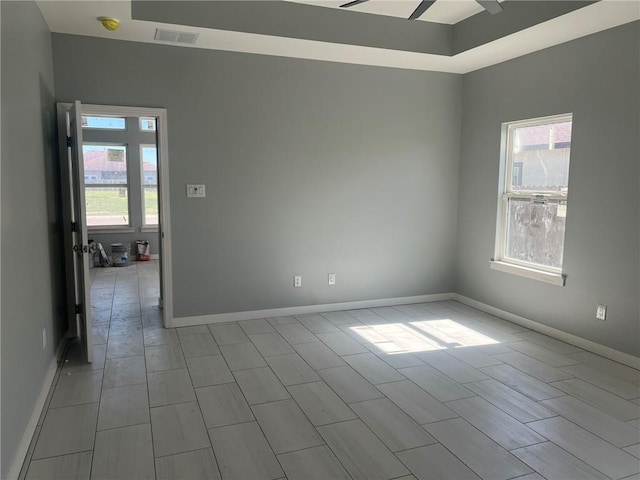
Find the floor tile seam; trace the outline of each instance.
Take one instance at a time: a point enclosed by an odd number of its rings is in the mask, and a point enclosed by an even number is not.
[[[554,419],[561,418],[570,423],[574,426],[585,431],[600,440],[606,443],[613,448],[627,454],[629,454],[622,449],[626,447],[618,447],[607,440],[603,438],[599,435],[586,428],[567,418],[559,414],[558,415],[538,420],[533,420],[525,424],[527,425],[530,423],[549,420],[550,419]],[[532,426],[528,428],[530,428],[535,431]],[[635,443],[627,446],[635,445],[637,442]],[[539,435],[544,436],[536,431]]]
[[[368,423],[355,412],[351,408],[350,404],[346,404],[352,411],[357,418],[345,420],[340,421],[332,422],[328,424],[320,425],[323,427],[336,425],[342,423],[346,423],[356,421],[360,421],[363,425],[380,443],[388,452],[395,456],[399,460],[395,454],[396,452],[393,451],[382,438]],[[323,439],[327,445],[331,449],[330,445],[329,445],[324,437],[318,429],[314,426],[317,432]],[[338,456],[334,451],[334,455]],[[352,403],[358,403],[357,401]],[[412,471],[407,468],[410,472]],[[434,439],[436,438],[432,436]]]
[[[198,406],[198,411],[200,415],[200,419],[202,420],[202,425],[204,429],[207,434],[207,440],[209,444],[209,447],[204,447],[196,449],[195,450],[203,450],[209,448],[213,450],[213,446],[210,438],[208,434],[208,430],[205,423],[200,406],[197,401],[186,402],[182,402],[177,404],[172,404],[161,407],[154,407],[154,409],[160,408],[171,407],[177,405],[183,405],[189,403],[196,403]],[[194,450],[183,450],[171,453],[172,454],[163,455],[156,457],[155,452],[155,444],[153,440],[153,429],[152,434],[153,453],[154,465],[155,463],[155,459],[180,454],[187,453]],[[150,423],[152,429],[153,422],[150,415]]]
[[[199,410],[205,429],[207,433],[207,438],[216,464],[216,468],[220,479],[223,479],[222,470],[221,466],[215,451],[214,443],[211,438],[207,424],[200,401],[200,399],[196,391],[197,388],[206,388],[205,386],[201,387],[195,387],[192,374],[187,361],[185,357],[185,367],[187,371],[196,400],[195,400]],[[246,399],[240,387],[237,383],[237,380],[231,371],[227,362],[218,345],[218,348],[223,361],[228,370],[236,382],[225,382],[224,384],[234,383],[238,385],[238,389],[243,397],[247,406]],[[181,343],[179,344],[184,357],[184,352]],[[210,333],[213,339],[215,340],[212,333]],[[251,412],[256,422],[255,417],[252,412]]]
[[[531,397],[522,391],[522,383],[516,384],[508,384],[498,378],[491,375],[484,370],[484,369],[488,367],[481,367],[480,369],[484,373],[489,376],[489,378],[501,383],[506,386],[522,394],[535,401],[540,401],[552,399],[561,397],[569,395],[564,391],[557,387],[551,384],[558,382],[557,381],[551,382],[543,382],[538,379],[519,370],[518,372],[528,376],[535,380],[544,384],[561,392],[561,394],[538,399]],[[563,379],[558,381],[564,381]],[[472,383],[471,381],[466,383]]]
[[[565,367],[571,366],[584,365],[581,361],[574,364],[568,365],[559,366],[557,367],[549,364],[526,353],[514,349],[514,353],[517,353],[524,356],[529,360],[540,363],[547,367],[562,371],[572,376],[567,379],[572,378],[576,378],[576,376],[562,369]],[[502,361],[506,364],[541,381],[545,383],[551,383],[548,381],[543,380],[530,373],[526,372],[514,364],[506,361]],[[502,353],[496,353],[492,356],[505,355]],[[561,379],[552,381],[557,381],[564,380],[566,379]],[[506,342],[509,343],[517,343],[515,342]],[[508,355],[511,352],[507,352]]]
[[[318,429],[315,425],[314,427],[317,433],[324,442],[326,446],[333,455],[334,457],[351,478],[354,478],[350,471],[347,467],[343,462],[338,454],[327,441],[327,440]],[[339,423],[343,423],[356,420],[362,421],[356,414],[356,419],[334,422],[328,425],[335,425]],[[323,427],[327,425],[322,425]],[[410,471],[409,469],[406,470]]]
[[[588,379],[580,376],[573,375],[572,377],[564,379],[556,380],[549,382],[544,382],[550,384],[559,382],[569,380],[573,380],[577,379],[582,381],[607,392],[629,402],[636,399],[640,397],[627,398],[620,395],[619,394],[608,389],[603,386],[597,385]],[[625,382],[634,385],[636,384],[630,382]],[[590,365],[583,364],[582,365],[588,366]],[[565,372],[568,373],[570,372]]]
[[[126,425],[121,425],[113,427],[105,428],[97,428],[97,425],[96,428],[96,433],[102,432],[106,432],[114,430],[136,426],[149,424],[149,426],[151,422],[150,411],[149,414],[149,421],[131,423]]]
[[[154,464],[156,460],[163,459],[170,457],[187,453],[206,451],[211,450],[213,453],[213,449],[210,445],[210,447],[206,447],[200,448],[195,449],[182,452],[167,454],[168,455],[154,456],[154,459],[153,457],[154,462]],[[216,460],[216,465],[217,463],[217,458]],[[214,457],[215,459],[215,454]]]
[[[585,363],[571,358],[572,357],[555,352],[535,343],[535,346],[546,350],[550,353],[555,355],[567,357],[570,360],[574,360],[574,363],[565,364],[561,365],[553,365],[549,363],[541,358],[534,357],[534,356],[512,347],[513,351],[520,353],[551,367],[558,369],[562,367],[569,366],[573,366]],[[528,340],[523,340],[524,343]],[[519,343],[517,342],[509,342],[512,343]],[[528,343],[533,343],[532,341]]]
[[[421,423],[414,419],[414,421],[415,421],[424,428],[425,426],[435,424],[433,423],[443,422],[448,420],[459,419],[457,418],[465,419],[462,417],[456,412],[445,404],[445,402],[441,402],[438,400],[441,403],[451,411],[455,416],[453,417],[427,422]],[[391,399],[389,398],[393,403],[404,411],[404,409],[397,404]],[[411,417],[408,412],[404,412]],[[474,398],[472,397],[464,397],[467,398]]]
[[[207,426],[205,421],[205,426],[207,431],[212,430],[228,427],[252,423],[258,423],[258,421],[255,417],[251,420],[245,420],[237,422],[234,422],[222,425],[219,425],[211,427]],[[251,413],[252,413],[253,416],[253,410]]]
[[[509,452],[513,454],[512,452],[523,448],[527,448],[546,443],[553,442],[545,437],[545,436],[536,432],[534,433],[536,433],[544,439],[543,441],[536,442],[526,445],[524,445],[508,449],[504,447],[503,448]]]
[[[479,394],[475,394],[474,396],[482,398],[484,400],[500,410],[504,413],[510,416],[519,422],[525,425],[531,422],[542,420],[549,418],[554,418],[560,415],[557,414],[553,415],[552,416],[524,421],[518,419],[512,414],[508,412],[502,407],[484,396]],[[521,393],[516,391],[516,393],[519,393],[524,396],[529,400],[539,405],[540,402],[532,399]],[[451,402],[456,400],[449,400],[441,403],[445,403]],[[539,406],[546,408],[551,411],[544,404]],[[472,397],[464,397],[460,399],[467,398],[474,398]],[[552,411],[553,414],[557,412]]]
[[[313,423],[307,414],[297,400],[291,394],[285,385],[285,389],[289,395],[294,404],[299,409],[301,413],[309,424],[314,430],[315,432],[322,440],[327,447],[333,454],[336,459],[342,466],[347,473],[348,471],[344,465],[335,451],[331,447],[318,429]],[[320,382],[321,380],[346,406],[350,409],[357,419],[359,419],[359,417],[338,394],[334,391],[332,387],[330,386],[321,378]],[[253,410],[253,405],[249,405],[250,409],[251,409],[255,419],[263,433],[264,436],[275,455],[275,452],[262,428],[258,419]],[[282,464],[278,458],[278,462],[280,463],[282,471],[286,473]],[[240,389],[242,394],[245,395],[241,388]],[[267,403],[273,403],[271,402],[264,402]],[[341,423],[339,422],[332,422],[335,423]],[[306,362],[304,358],[302,359]],[[245,401],[247,400],[245,397]],[[277,454],[276,457],[277,460]]]
[[[84,453],[93,452],[93,450],[91,449],[85,449],[87,450],[76,451],[59,455],[53,455],[45,457],[41,457],[37,459],[34,459],[29,462],[30,464],[33,462],[43,460],[48,460],[57,458],[62,457]]]
[[[104,379],[103,381],[103,387],[101,390],[101,392],[105,390],[112,390],[112,389],[128,387],[140,385],[147,385],[147,381],[142,382],[128,383],[122,385],[118,385],[106,387],[104,387]]]
[[[590,386],[607,393],[616,397],[620,400],[633,404],[632,400],[627,399],[617,394],[599,386],[592,383],[588,381],[583,378],[578,377],[574,377],[561,380],[557,380],[553,382],[550,382],[547,384],[565,393],[566,395],[571,396],[576,399],[591,406],[596,409],[608,414],[608,412],[606,412],[599,407],[580,398],[576,397],[572,394],[568,393],[559,386],[553,384],[563,382],[569,380],[580,380],[590,385]],[[635,418],[640,418],[640,413],[639,416]],[[551,397],[554,398],[559,398],[557,397]],[[636,420],[632,418],[631,420]]]
[[[548,418],[553,418],[560,417],[578,426],[579,427],[609,443],[611,443],[599,435],[588,428],[568,418],[559,412],[549,405],[544,404],[542,405],[556,413],[558,415]],[[597,410],[604,415],[614,420],[618,420],[624,424],[628,424],[628,423],[615,417],[592,406],[593,408]],[[640,444],[640,430],[638,430],[639,436],[638,441],[631,444],[625,445],[621,447],[614,445],[614,447],[621,449],[637,444]],[[577,400],[582,401],[570,395],[564,395]],[[585,402],[582,402],[587,405],[591,406]],[[560,396],[555,398],[561,398]],[[539,402],[542,403],[542,401]]]
[[[155,373],[153,372],[149,372],[147,362],[146,349],[143,355],[144,367],[147,389],[147,393],[149,401],[149,426],[151,438],[151,446],[152,460],[154,471],[154,478],[157,477],[155,457],[156,451],[156,446],[154,441],[153,430],[153,424],[151,420],[150,392],[149,389],[149,373]]]
[[[435,445],[439,445],[452,455],[456,459],[463,465],[467,467],[471,472],[478,477],[478,480],[484,480],[482,476],[481,476],[469,465],[460,458],[444,444],[441,442],[434,436],[433,438],[436,439],[436,443],[431,444],[426,446],[426,447],[434,446]],[[411,469],[407,463],[406,465],[398,455],[400,453],[406,452],[414,449],[408,449],[400,452],[393,453],[396,458],[418,479],[418,474]],[[425,446],[420,447],[416,447],[416,449],[424,448]]]
[[[503,447],[494,440],[487,435],[474,425],[469,422],[461,417],[460,417],[474,429],[478,431],[481,435],[485,437],[496,446],[500,449],[507,453],[507,456],[511,459],[521,463],[533,471],[525,474],[538,473],[536,469],[530,466],[521,460],[515,455],[508,450]],[[467,466],[471,471],[479,477],[483,478],[478,472],[465,462],[434,435],[432,435],[438,442],[461,462]],[[432,422],[435,423],[440,423],[438,422]]]
[[[246,397],[245,393],[237,382],[237,380],[232,371],[232,375],[236,381],[235,383],[238,385],[238,389],[243,398],[251,413],[255,420],[240,423],[248,423],[255,422],[267,444],[269,447],[271,453],[274,457],[281,471],[286,475],[286,473],[276,454],[262,426],[258,420],[253,410],[251,405]],[[211,436],[212,435],[208,434],[209,440],[215,455],[215,449],[211,440]],[[222,472],[218,464],[218,466],[221,475]],[[237,425],[236,423],[231,425]],[[199,407],[200,409],[200,405],[198,402]],[[214,427],[217,428],[222,428],[220,427]],[[227,360],[223,358],[226,361]]]
[[[541,419],[532,420],[525,422],[521,421],[513,415],[492,402],[485,398],[481,395],[476,394],[472,397],[464,397],[459,399],[443,401],[442,403],[444,404],[461,418],[470,423],[472,423],[461,415],[452,407],[447,404],[465,399],[478,397],[491,405],[510,418],[524,426],[528,423],[539,420]],[[537,404],[541,404],[540,406],[544,407],[556,414],[550,417],[544,417],[547,418],[554,418],[560,415],[554,410],[549,408],[540,401],[535,400],[527,396],[520,392],[517,392],[523,395],[528,399]],[[509,387],[508,386],[498,381],[500,383],[505,386]]]
[[[492,376],[485,379],[479,380],[473,380],[462,383],[455,380],[451,377],[443,372],[432,366],[427,364],[428,365],[423,365],[429,367],[436,371],[440,374],[447,378],[445,379],[450,381],[465,388],[467,384],[484,381],[492,379]],[[401,371],[411,368],[419,368],[423,366],[418,366],[416,367],[404,367],[397,369],[401,373],[409,380],[414,381]],[[391,381],[386,383],[392,383]]]
[[[563,452],[567,455],[573,458],[579,462],[596,471],[601,474],[604,478],[614,480],[616,479],[613,479],[585,461],[579,458],[575,455],[551,440],[539,443],[535,445],[541,445],[545,443],[549,443]],[[543,475],[537,471],[534,467],[530,465],[523,459],[521,459],[511,452],[522,449],[529,448],[529,446],[526,447],[523,447],[512,450],[510,453],[515,456],[541,476]],[[627,478],[632,478],[634,474],[630,477],[624,477]]]

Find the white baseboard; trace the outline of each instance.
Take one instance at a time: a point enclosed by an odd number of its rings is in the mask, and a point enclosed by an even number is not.
[[[289,307],[261,310],[225,313],[197,316],[173,318],[169,327],[180,327],[256,319],[292,315],[298,315],[336,311],[378,307],[450,300],[454,298],[454,294],[450,293],[437,294],[367,300],[305,306]]]
[[[453,300],[520,325],[594,353],[631,367],[633,368],[640,369],[640,358],[634,356],[591,341],[549,326],[512,313],[475,300],[458,294],[453,294]]]
[[[18,478],[28,452],[29,447],[36,429],[38,422],[45,404],[58,367],[57,361],[66,342],[66,336],[61,340],[55,355],[52,358],[43,382],[40,393],[37,399],[23,435],[17,449],[16,454],[11,465],[7,479],[13,480]]]

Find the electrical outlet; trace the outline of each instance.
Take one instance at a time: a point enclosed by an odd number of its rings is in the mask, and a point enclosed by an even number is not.
[[[205,185],[201,184],[187,184],[187,197],[194,198],[202,198],[206,196]]]
[[[42,332],[42,348],[44,349],[46,348],[47,338],[46,333],[46,329],[43,329]]]
[[[302,286],[302,278],[300,275],[296,275],[295,277],[294,275],[294,287],[297,288]]]
[[[328,284],[331,285],[335,285],[336,283],[336,274],[334,273],[329,273],[328,276]]]
[[[596,318],[599,320],[605,321],[606,319],[606,313],[607,307],[606,305],[598,304],[597,307],[596,314]]]

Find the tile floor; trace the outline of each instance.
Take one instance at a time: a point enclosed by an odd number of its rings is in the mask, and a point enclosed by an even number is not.
[[[22,475],[28,479],[318,479],[560,479],[640,479],[640,372],[455,302],[430,303],[256,320],[164,330],[156,304],[158,271],[154,261],[122,268],[94,269],[92,284],[95,354],[91,365],[79,363],[73,346],[59,371],[35,434]]]

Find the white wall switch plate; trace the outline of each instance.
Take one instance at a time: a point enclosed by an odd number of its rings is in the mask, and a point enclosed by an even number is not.
[[[294,275],[294,287],[297,288],[302,286],[302,278],[300,275],[296,275],[295,277]]]
[[[603,321],[606,320],[606,312],[607,308],[606,305],[597,304],[597,308],[596,313],[596,318]]]
[[[187,197],[200,198],[206,197],[205,196],[205,185],[203,184],[187,184]]]
[[[334,273],[329,273],[328,276],[328,284],[331,285],[335,285],[336,283],[336,274]]]

